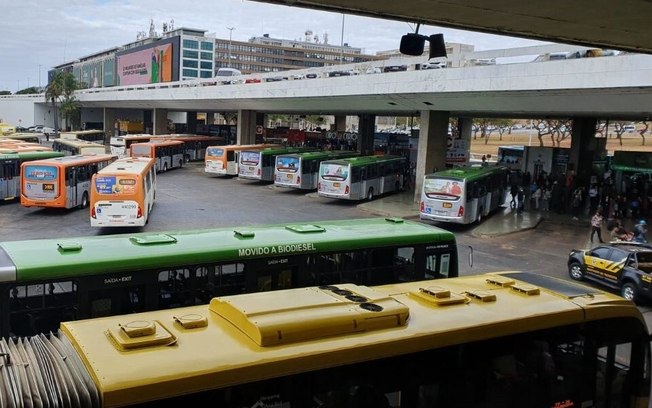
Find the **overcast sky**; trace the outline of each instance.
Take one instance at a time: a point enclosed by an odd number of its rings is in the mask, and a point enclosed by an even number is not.
[[[154,21],[156,30],[162,33],[162,24],[173,20],[175,28],[185,27],[206,30],[219,38],[229,39],[229,27],[233,27],[232,40],[245,41],[252,37],[268,34],[272,37],[297,40],[306,38],[304,33],[309,30],[321,38],[327,33],[329,43],[340,45],[342,29],[342,14],[318,11],[239,0],[25,0],[18,1],[7,0],[3,9],[3,22],[0,28],[0,90],[16,91],[30,86],[47,85],[47,70],[57,65],[107,49],[135,41],[138,31],[149,31],[150,20]],[[346,15],[344,19],[344,42],[370,53],[398,48],[401,35],[414,31],[415,27],[403,22],[389,21]],[[536,41],[427,26],[422,26],[418,33],[425,34],[443,33],[446,42],[457,42],[475,45],[476,50],[508,48],[542,44]]]

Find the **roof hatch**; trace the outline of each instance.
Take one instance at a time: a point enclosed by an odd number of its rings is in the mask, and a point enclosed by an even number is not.
[[[409,308],[391,297],[383,295],[368,287],[349,284],[336,285],[247,294],[211,299],[210,310],[230,322],[260,346],[270,346],[327,337],[399,327],[405,325],[409,314]]]

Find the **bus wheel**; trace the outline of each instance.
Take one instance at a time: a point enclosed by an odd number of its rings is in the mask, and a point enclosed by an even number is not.
[[[86,208],[88,205],[88,196],[87,192],[84,192],[82,196],[81,205],[80,203],[80,208]]]
[[[633,302],[636,300],[637,294],[637,289],[636,285],[631,282],[627,282],[622,286],[621,291],[621,296],[624,298]]]
[[[374,193],[373,188],[370,188],[367,194],[367,200],[372,201],[374,197]]]
[[[569,274],[572,279],[577,280],[583,280],[584,276],[584,273],[581,265],[577,262],[573,262],[569,267]]]

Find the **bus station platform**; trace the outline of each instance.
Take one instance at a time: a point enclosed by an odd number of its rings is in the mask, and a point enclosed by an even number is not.
[[[508,205],[500,208],[480,223],[473,227],[472,234],[478,237],[489,237],[503,235],[535,228],[543,219],[542,213],[538,211],[524,211],[519,214]],[[358,205],[358,208],[376,215],[417,220],[419,219],[419,203],[415,202],[414,191],[410,191],[397,194],[393,194],[386,197],[379,197],[371,201],[364,202]],[[445,227],[442,222],[440,226]]]

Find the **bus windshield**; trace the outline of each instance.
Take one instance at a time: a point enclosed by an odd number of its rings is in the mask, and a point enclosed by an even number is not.
[[[150,152],[150,145],[148,144],[135,144],[131,147],[133,155],[145,156],[149,156]]]
[[[338,180],[345,181],[348,177],[348,166],[346,166],[335,164],[322,164],[320,171],[321,172],[320,177],[327,180]]]
[[[435,198],[452,200],[456,200],[460,198],[463,190],[460,185],[464,181],[460,181],[438,178],[426,178],[424,181],[424,193],[429,198]]]
[[[299,161],[300,161],[299,157],[283,156],[277,156],[276,165],[277,170],[283,172],[287,172],[294,173],[298,171],[299,167]]]

